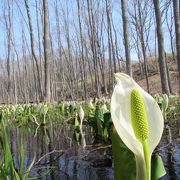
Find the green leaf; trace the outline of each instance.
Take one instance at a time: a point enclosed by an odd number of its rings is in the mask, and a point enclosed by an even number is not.
[[[126,146],[121,139],[117,133],[114,127],[113,128],[111,132],[112,144],[112,150],[114,165],[114,179],[117,180],[126,180],[124,179],[132,180],[136,180],[136,164],[135,160],[134,155]],[[165,175],[166,173],[162,159],[159,155],[155,155],[152,159],[151,180],[157,180],[161,177]]]
[[[104,112],[104,128],[110,129],[108,128],[111,127],[112,123],[111,114],[110,112],[106,112],[105,114]]]
[[[75,118],[75,122],[74,123],[75,129],[80,126],[78,125],[80,124],[78,118],[77,112],[76,111]]]
[[[78,142],[79,145],[80,139],[80,133],[76,131],[75,130],[74,135],[75,141]]]
[[[103,134],[103,136],[106,143],[108,140],[108,136],[109,136],[107,128],[105,128]]]
[[[165,175],[166,173],[163,162],[161,156],[157,155],[155,155],[152,159],[152,167],[151,180],[157,180],[161,177]]]
[[[115,129],[116,128],[113,128],[111,133],[112,143],[112,149],[114,164],[114,179],[117,180],[135,180],[136,178],[136,165],[134,155],[126,146],[120,138]]]
[[[103,111],[99,104],[96,106],[95,117],[96,121],[98,130],[98,135],[103,137],[103,130],[104,116]]]
[[[23,172],[24,162],[24,152],[23,141],[23,137],[21,137],[20,146],[20,162],[19,173],[22,177]]]

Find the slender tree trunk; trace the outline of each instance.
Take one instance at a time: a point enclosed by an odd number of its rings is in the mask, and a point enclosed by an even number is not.
[[[116,65],[114,52],[114,48],[112,40],[112,35],[111,24],[110,13],[110,9],[109,5],[110,7],[108,0],[106,0],[106,8],[107,22],[107,26],[108,40],[108,44],[109,60],[109,72],[110,70],[109,77],[109,81],[110,91],[109,89],[110,95],[112,91],[114,86],[114,82],[113,73],[117,71],[116,69]],[[113,61],[113,66],[112,63],[112,59]],[[114,69],[113,67],[114,65]]]
[[[35,60],[37,72],[38,84],[38,90],[40,98],[41,100],[42,98],[42,88],[41,84],[40,71],[38,61],[38,59],[35,53],[34,42],[34,36],[33,32],[32,23],[30,12],[28,2],[28,0],[23,0],[25,1],[26,9],[27,12],[29,25],[30,33],[31,48],[31,52],[34,60]]]
[[[6,66],[7,72],[7,80],[8,78],[7,85],[7,103],[9,104],[11,100],[11,68],[10,64],[11,48],[11,36],[12,32],[11,34],[12,28],[12,20],[11,13],[10,0],[8,0],[7,3],[8,7],[7,5],[8,11],[8,17],[6,17],[5,8],[3,13],[4,17],[6,30],[7,36],[7,62]]]
[[[43,94],[43,87],[42,89],[43,85],[43,67],[42,60],[43,62],[42,55],[42,51],[41,40],[41,36],[40,27],[41,21],[39,19],[39,13],[38,8],[41,8],[39,7],[38,6],[38,0],[36,0],[36,22],[38,37],[38,43],[39,57],[40,62],[39,63],[40,74],[41,84],[42,96]]]
[[[24,64],[23,73],[24,75],[23,80],[23,84],[24,88],[23,89],[25,96],[25,102],[28,103],[29,101],[30,95],[29,97],[30,93],[30,85],[29,85],[30,83],[28,79],[28,60],[26,55],[26,51],[25,51],[27,47],[26,46],[26,41],[23,27],[22,25],[22,57],[24,61],[23,60]],[[37,81],[33,78],[32,77],[33,81]],[[35,95],[37,91],[35,88]],[[34,73],[34,68],[33,71]]]
[[[168,82],[170,93],[172,93],[171,81],[171,77],[168,66],[168,61],[166,51],[165,53],[165,57],[166,61],[164,62],[166,62],[166,66],[167,74]]]
[[[50,77],[50,87],[51,95],[50,99],[53,101],[54,101],[56,97],[55,98],[56,91],[55,93],[56,89],[56,71],[57,73],[56,64],[56,60],[54,50],[53,44],[54,46],[52,34],[54,33],[51,33],[51,29],[50,22],[49,25],[49,37],[50,45],[51,53],[49,57],[51,59],[51,63],[49,69],[51,70],[49,71]],[[48,14],[48,21],[49,23],[50,21],[49,12]]]
[[[121,71],[121,63],[120,62],[121,60],[119,56],[118,47],[118,43],[117,32],[114,25],[113,20],[112,23],[112,27],[114,32],[115,44],[115,50],[116,54],[115,59],[117,59],[118,63],[118,69],[117,67],[118,71]],[[111,20],[112,18],[112,12],[111,14]]]
[[[19,57],[18,53],[16,49],[16,47],[13,40],[11,38],[11,42],[14,49],[16,55],[16,59],[18,70],[18,72],[16,72],[15,67],[15,61],[13,57],[13,63],[12,61],[13,67],[13,74],[14,90],[14,101],[16,105],[18,102],[18,94],[17,85],[19,84],[19,93],[21,93],[22,97],[26,97],[24,95],[24,93],[22,89],[23,88],[21,78],[21,72],[20,68]],[[17,84],[18,77],[19,75],[19,80],[18,82],[20,83]]]
[[[64,70],[63,63],[62,48],[61,37],[60,22],[58,21],[60,21],[59,17],[58,4],[57,0],[55,0],[55,7],[56,23],[57,38],[58,42],[58,52],[59,58],[58,56],[60,63],[59,67],[60,73],[60,83],[62,84],[61,87],[61,97],[65,96],[64,95],[65,85]]]
[[[50,61],[49,57],[50,53],[50,49],[49,34],[48,12],[48,0],[43,0],[43,4],[44,18],[44,61],[45,65],[44,63],[45,85],[45,89],[44,100],[48,102],[49,102],[51,97],[50,84]]]
[[[100,98],[100,89],[99,74],[98,63],[97,46],[96,39],[97,41],[96,33],[94,17],[92,5],[92,1],[91,0],[87,0],[88,12],[89,28],[88,26],[89,30],[89,37],[91,45],[91,48],[93,56],[94,67],[95,79],[95,83],[96,97]]]
[[[109,26],[109,21],[107,17],[107,22],[108,26],[107,30],[108,34],[108,52],[109,58],[108,56],[109,60],[108,58],[109,64],[109,89],[110,95],[113,89],[113,78],[114,80],[113,75],[114,71],[113,73],[112,57],[111,45],[110,34],[109,28],[110,24]],[[107,10],[107,6],[106,4],[106,8]],[[107,3],[107,0],[106,1]]]
[[[13,63],[12,61],[13,65],[12,64],[13,68],[13,74],[14,88],[14,104],[17,104],[18,100],[17,89],[17,81],[18,73],[15,72],[15,66],[14,68],[15,64],[14,59],[13,57]]]
[[[173,0],[174,17],[175,25],[176,41],[176,45],[177,59],[178,68],[179,76],[179,94],[180,92],[180,9],[178,10],[178,0]],[[179,4],[179,9],[180,7],[180,6]],[[179,3],[180,4],[180,2]]]
[[[171,8],[170,6],[170,11],[171,15],[169,18],[168,11],[166,14],[166,22],[170,37],[171,50],[172,54],[173,60],[176,61],[174,49],[174,44],[173,40],[174,42],[173,33],[173,18],[174,20],[173,13]],[[170,22],[169,21],[170,18]]]
[[[91,86],[94,87],[93,75],[91,63],[91,58],[88,57],[88,50],[86,45],[85,47],[85,51],[86,57],[88,64],[88,71],[90,76],[91,82]]]
[[[124,42],[125,49],[126,61],[126,69],[127,75],[128,73],[131,77],[132,75],[131,63],[130,54],[129,39],[128,24],[127,11],[126,4],[126,0],[121,0],[122,17],[123,21],[123,26]]]
[[[156,20],[156,24],[158,43],[159,60],[160,75],[161,77],[162,92],[168,94],[170,93],[168,83],[167,73],[166,66],[165,58],[164,45],[164,41],[162,29],[161,10],[160,12],[160,9],[159,0],[153,0],[155,11]]]
[[[140,39],[141,45],[143,57],[144,63],[144,69],[146,80],[146,84],[148,93],[150,93],[149,82],[148,74],[147,63],[146,49],[145,45],[144,36],[144,30],[141,14],[141,10],[139,0],[138,0],[138,4],[137,2],[138,8],[139,21],[140,25],[139,27]]]
[[[83,83],[84,99],[87,100],[87,90],[86,85],[87,87],[86,82],[86,69],[85,65],[84,50],[83,40],[82,31],[81,16],[80,4],[79,0],[77,0],[78,12],[78,19],[79,25],[80,37],[81,51],[82,67],[82,73],[83,79],[82,77]]]

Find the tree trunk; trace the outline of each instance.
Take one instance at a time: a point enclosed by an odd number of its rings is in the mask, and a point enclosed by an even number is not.
[[[153,0],[155,11],[156,20],[156,24],[158,44],[159,61],[160,75],[161,78],[162,92],[163,93],[169,94],[170,93],[168,83],[167,73],[166,66],[165,58],[164,45],[164,41],[162,29],[161,10],[160,12],[160,9],[159,0]]]
[[[170,93],[172,93],[171,81],[171,77],[168,66],[168,61],[166,51],[165,53],[166,65],[167,75],[169,88]]]
[[[12,63],[10,63],[11,59],[10,61],[11,51],[11,40],[12,32],[11,34],[12,28],[12,17],[11,12],[10,1],[8,0],[7,3],[8,13],[8,17],[6,17],[5,7],[4,10],[3,15],[4,17],[6,30],[7,38],[6,36],[7,40],[7,62],[6,66],[7,72],[7,80],[8,78],[7,85],[7,103],[9,104],[11,101],[11,68],[10,64]]]
[[[170,11],[171,15],[170,18],[167,11],[166,16],[166,23],[169,33],[170,39],[171,49],[173,60],[176,61],[174,49],[174,40],[173,35],[174,37],[173,30],[173,17],[174,19],[172,9],[170,6]]]
[[[126,69],[127,75],[128,73],[131,77],[132,75],[131,63],[130,54],[129,39],[128,24],[127,12],[126,6],[126,2],[125,0],[121,0],[122,17],[123,22],[123,26],[124,42],[125,47],[126,63]]]
[[[144,37],[145,31],[144,33],[143,20],[145,19],[142,19],[141,14],[142,14],[141,9],[140,3],[139,0],[137,1],[138,9],[139,23],[139,27],[140,39],[142,51],[144,63],[144,69],[146,80],[146,84],[148,93],[150,93],[149,82],[148,74],[147,63],[146,49],[145,44]],[[138,22],[137,25],[138,27]]]
[[[39,7],[38,6],[38,0],[36,0],[36,22],[38,37],[38,43],[39,57],[40,63],[39,61],[40,65],[39,63],[40,71],[40,78],[42,82],[41,81],[41,86],[42,94],[43,96],[43,87],[42,89],[43,85],[43,71],[42,56],[42,49],[41,40],[41,36],[40,25],[42,25],[41,21],[39,19],[39,13],[38,8],[41,8]]]
[[[60,76],[60,83],[62,84],[61,87],[60,91],[61,93],[61,98],[65,97],[64,96],[65,84],[64,71],[65,71],[63,66],[62,51],[61,35],[60,25],[59,18],[58,4],[57,0],[55,0],[55,8],[56,24],[57,37],[58,43],[58,55],[59,55],[58,57],[60,62],[58,63],[60,63],[59,67],[60,65],[59,69],[60,73],[57,74]]]
[[[49,57],[50,53],[50,49],[49,34],[48,16],[48,0],[43,0],[43,4],[44,18],[44,64],[45,62],[44,66],[45,82],[45,89],[44,100],[48,102],[49,102],[51,97],[50,84],[50,76],[49,72],[50,68],[50,61]]]
[[[101,96],[100,89],[99,72],[98,62],[97,47],[97,39],[96,34],[97,36],[95,25],[94,15],[92,6],[92,1],[88,0],[87,0],[88,14],[89,27],[88,27],[90,43],[91,45],[91,49],[93,57],[93,63],[95,78],[95,83],[96,97],[100,98],[99,97]]]
[[[35,53],[34,40],[34,35],[33,30],[31,17],[28,3],[28,0],[25,0],[26,9],[28,18],[30,33],[31,48],[31,52],[34,60],[35,60],[37,72],[38,84],[38,90],[40,98],[41,100],[42,98],[42,88],[41,84],[40,71],[38,61],[38,59]]]
[[[82,75],[83,79],[82,77],[83,83],[84,99],[85,100],[87,100],[87,90],[86,86],[87,88],[86,81],[87,81],[86,78],[86,71],[85,64],[84,49],[83,41],[82,30],[81,15],[80,3],[79,0],[77,0],[78,12],[78,19],[79,25],[80,37],[81,51],[82,67]]]
[[[173,0],[174,17],[175,25],[176,41],[176,45],[177,59],[178,66],[179,78],[179,94],[180,92],[180,14],[179,16],[180,12],[180,9],[178,10],[178,0]],[[179,4],[179,9],[180,7],[180,6]],[[180,4],[180,2],[179,3]]]

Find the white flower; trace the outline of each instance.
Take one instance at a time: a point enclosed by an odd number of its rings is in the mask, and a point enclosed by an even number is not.
[[[85,114],[83,109],[82,106],[80,106],[79,111],[80,125],[81,130],[82,129],[82,125],[84,118]]]
[[[95,108],[92,102],[92,99],[90,99],[89,104],[90,109],[94,109]]]
[[[107,112],[108,112],[108,110],[106,104],[103,104],[102,106],[103,114]]]
[[[151,155],[153,151],[158,144],[161,138],[163,130],[164,124],[163,116],[159,107],[154,98],[142,89],[132,78],[125,74],[121,73],[116,73],[115,76],[117,83],[114,89],[111,100],[111,114],[114,125],[119,135],[122,140],[130,150],[134,153],[136,161],[136,168],[137,180],[149,180],[150,177],[147,177],[146,160],[145,160],[148,156],[148,162],[150,167]],[[132,117],[132,109],[131,105],[132,105],[131,99],[132,91],[136,88],[141,95],[144,103],[145,108],[145,112],[147,117],[148,135],[146,141],[147,147],[144,148],[144,144],[135,134],[135,130],[132,123],[133,122]],[[144,151],[148,151],[145,154]]]

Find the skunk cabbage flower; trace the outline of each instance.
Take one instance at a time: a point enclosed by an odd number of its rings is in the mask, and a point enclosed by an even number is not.
[[[108,112],[108,110],[106,104],[103,104],[102,106],[103,114],[107,112]]]
[[[92,102],[92,98],[89,102],[89,107],[90,109],[94,109],[95,108]]]
[[[46,104],[42,104],[41,108],[41,112],[45,115],[47,114],[48,110],[48,105]]]
[[[79,111],[80,125],[81,129],[82,128],[82,124],[84,119],[85,114],[83,109],[82,106],[80,106]]]
[[[85,133],[84,135],[82,126],[85,115],[84,111],[81,105],[80,106],[79,113],[80,123],[79,127],[81,138],[81,144],[83,147],[84,149],[86,145]]]
[[[116,73],[115,76],[117,83],[114,89],[111,100],[111,114],[114,125],[119,135],[122,140],[130,150],[134,153],[136,162],[136,180],[150,180],[151,176],[151,156],[153,151],[158,144],[161,138],[163,130],[164,123],[163,122],[163,117],[160,109],[158,105],[151,95],[144,91],[132,78],[125,74],[121,73]]]

